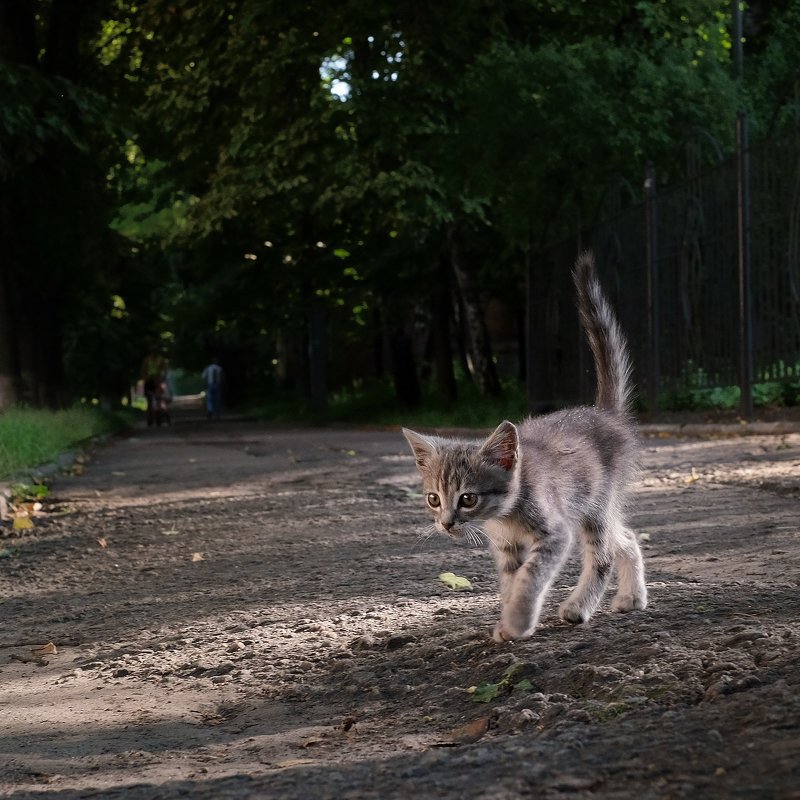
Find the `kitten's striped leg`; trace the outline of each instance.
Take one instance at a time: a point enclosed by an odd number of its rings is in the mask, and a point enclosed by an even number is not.
[[[618,576],[618,590],[612,601],[611,607],[613,611],[622,612],[645,609],[647,605],[647,592],[643,559],[636,535],[633,531],[626,527],[621,527],[616,545],[616,560]]]
[[[584,558],[582,572],[577,586],[559,608],[559,615],[562,620],[575,624],[586,622],[595,612],[606,590],[610,577],[614,559],[613,545],[609,528],[603,523],[590,524],[583,527],[584,541]]]
[[[528,638],[533,634],[539,618],[544,597],[554,577],[562,565],[569,550],[571,539],[568,528],[564,527],[545,534],[531,547],[527,558],[514,573],[504,591],[501,617],[494,630],[493,637],[497,642]],[[501,588],[504,580],[501,576]]]
[[[504,606],[510,598],[512,592],[515,576],[523,562],[523,552],[521,547],[517,542],[504,542],[500,544],[493,543],[493,549],[500,585],[501,601]]]

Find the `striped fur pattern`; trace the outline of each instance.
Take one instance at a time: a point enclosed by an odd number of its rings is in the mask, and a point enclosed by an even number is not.
[[[578,584],[559,607],[560,618],[574,624],[586,622],[596,612],[615,569],[618,589],[611,603],[612,611],[625,612],[646,607],[647,599],[643,560],[635,533],[628,527],[625,517],[626,494],[636,470],[639,440],[629,413],[630,363],[624,337],[596,277],[592,257],[588,253],[579,258],[574,273],[580,317],[595,359],[598,387],[596,405],[576,407],[529,419],[517,425],[504,420],[484,442],[428,436],[404,429],[422,479],[425,499],[437,530],[454,538],[476,541],[485,536],[495,557],[500,582],[501,614],[492,634],[496,642],[528,638],[534,633],[548,591],[576,542],[582,545],[583,567]]]

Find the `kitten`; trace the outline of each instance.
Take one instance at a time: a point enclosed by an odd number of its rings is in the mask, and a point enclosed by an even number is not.
[[[586,622],[597,609],[611,576],[612,565],[617,569],[618,588],[610,608],[621,613],[647,607],[643,560],[635,533],[626,525],[624,510],[626,491],[636,470],[638,439],[630,413],[631,369],[626,342],[596,277],[592,255],[579,256],[573,273],[581,322],[594,356],[597,378],[596,405],[577,407],[526,420],[517,426],[505,420],[483,443],[426,436],[404,429],[422,479],[427,504],[438,530],[455,538],[474,540],[483,528],[495,558],[500,579],[501,614],[492,634],[496,642],[528,638],[534,633],[547,590],[563,565],[578,534],[582,542],[584,561],[578,585],[558,609],[561,619],[576,624]]]

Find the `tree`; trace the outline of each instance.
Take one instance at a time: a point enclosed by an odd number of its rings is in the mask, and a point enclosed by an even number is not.
[[[75,4],[60,0],[33,2],[13,1],[0,5],[0,152],[0,310],[0,408],[20,399],[43,405],[61,405],[69,399],[64,366],[64,344],[67,327],[84,314],[87,320],[110,317],[119,243],[109,230],[104,156],[114,141],[114,114],[111,104],[96,88],[100,84],[93,51],[102,5],[99,1]],[[102,304],[93,308],[81,300],[105,285]]]

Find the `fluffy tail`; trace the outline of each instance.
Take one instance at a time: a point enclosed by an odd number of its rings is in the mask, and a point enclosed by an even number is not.
[[[594,257],[591,253],[585,252],[577,259],[573,275],[577,293],[579,315],[594,357],[597,376],[597,386],[596,405],[600,408],[621,413],[628,413],[630,404],[631,386],[631,365],[627,344],[612,309],[603,293],[595,271]]]

